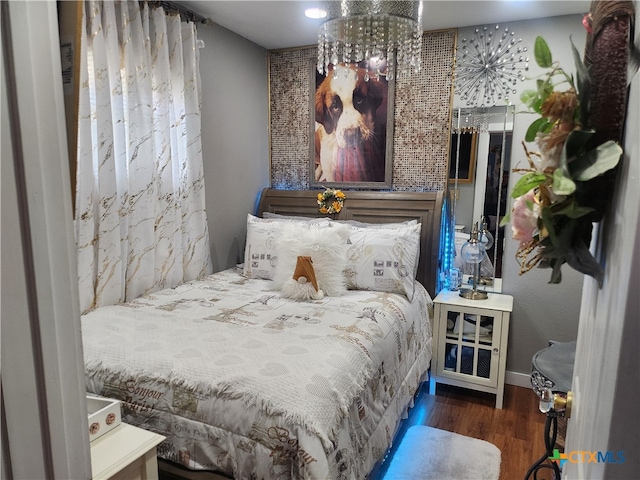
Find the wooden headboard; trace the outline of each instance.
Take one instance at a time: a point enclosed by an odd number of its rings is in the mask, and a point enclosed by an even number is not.
[[[439,264],[439,246],[441,226],[441,220],[444,192],[388,192],[366,191],[345,191],[346,197],[344,207],[338,215],[326,215],[336,220],[354,220],[370,223],[385,223],[400,222],[415,219],[422,224],[420,250],[420,259],[418,267],[417,278],[427,289],[431,296],[435,299]],[[317,197],[321,190],[278,190],[267,188],[262,192],[257,214],[261,217],[264,211],[285,215],[319,217],[324,216],[318,212]]]

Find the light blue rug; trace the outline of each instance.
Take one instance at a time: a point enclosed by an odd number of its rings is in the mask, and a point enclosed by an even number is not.
[[[391,461],[383,480],[498,480],[500,474],[501,452],[497,447],[489,442],[426,426],[417,425],[408,429]]]

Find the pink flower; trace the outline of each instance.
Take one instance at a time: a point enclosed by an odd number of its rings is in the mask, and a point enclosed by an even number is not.
[[[518,241],[522,244],[529,242],[533,237],[534,232],[537,230],[537,212],[538,208],[534,198],[534,190],[530,191],[516,199],[513,206],[511,219],[512,225],[513,239]]]
[[[588,33],[591,34],[592,32],[592,15],[593,14],[589,13],[583,16],[583,18],[582,23]]]

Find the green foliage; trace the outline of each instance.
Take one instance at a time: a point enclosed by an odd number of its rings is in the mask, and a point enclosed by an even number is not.
[[[552,66],[552,55],[547,43],[542,36],[538,36],[535,41],[534,48],[534,53],[535,59],[538,65],[543,68],[548,68]]]
[[[622,148],[616,143],[612,141],[608,141],[598,146],[594,149],[588,151],[583,155],[575,160],[575,165],[572,169],[575,179],[581,181],[588,181],[614,168],[618,163],[622,154]]]
[[[536,120],[531,124],[527,130],[525,137],[525,142],[533,142],[539,132],[546,132],[552,125],[546,118],[542,117]]]
[[[514,187],[511,195],[513,198],[517,198],[525,194],[531,190],[545,183],[546,179],[547,178],[545,174],[537,172],[528,172],[521,177],[518,181]]]
[[[554,193],[558,195],[570,195],[576,191],[576,185],[572,179],[564,176],[562,169],[556,169],[553,173],[553,179],[552,188]]]
[[[584,130],[574,129],[568,136],[563,147],[560,159],[560,164],[565,174],[569,176],[578,164],[575,161],[577,157],[584,153],[586,147],[594,132],[590,130]]]
[[[569,218],[579,218],[592,212],[594,208],[586,207],[582,207],[576,204],[576,202],[572,199],[562,208],[554,212],[555,215],[563,215]]]
[[[535,62],[548,72],[536,80],[536,88],[523,91],[520,99],[530,112],[538,115],[526,130],[525,141],[532,142],[551,133],[554,135],[545,147],[549,150],[540,155],[546,162],[544,171],[537,167],[526,148],[531,167],[515,184],[511,196],[515,199],[534,191],[534,199],[539,206],[538,229],[534,233],[531,242],[523,243],[516,256],[521,260],[521,274],[535,264],[552,269],[550,283],[558,283],[562,280],[561,267],[565,263],[579,272],[592,276],[602,286],[603,276],[602,268],[589,252],[592,227],[592,213],[603,208],[597,204],[597,184],[601,176],[617,166],[622,155],[622,148],[615,142],[609,141],[595,147],[591,144],[595,131],[584,129],[589,120],[589,97],[591,90],[591,78],[575,46],[571,43],[576,72],[575,76],[564,71],[554,60],[548,43],[538,35],[534,45]],[[558,163],[550,162],[549,157],[558,159],[553,146],[563,142]],[[539,253],[537,259],[527,260],[527,256],[532,252],[531,246],[538,247]],[[508,215],[500,222],[501,226],[509,222],[512,215]],[[533,203],[527,199],[526,208],[533,212]],[[562,85],[563,89],[557,94],[555,88]],[[543,105],[545,110],[551,118],[547,118],[543,113]],[[577,104],[573,95],[573,91],[577,96]]]
[[[591,89],[591,79],[588,70],[582,61],[579,53],[572,41],[571,42],[572,51],[576,68],[577,84],[577,90],[579,93],[580,104],[581,106],[577,120],[582,125],[587,125],[587,123],[589,112],[589,101]]]
[[[538,92],[534,90],[526,90],[521,93],[520,98],[521,103],[528,107],[528,108],[533,109],[534,104],[538,98]]]

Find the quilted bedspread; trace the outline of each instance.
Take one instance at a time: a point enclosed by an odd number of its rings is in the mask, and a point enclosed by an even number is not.
[[[431,299],[421,285],[412,303],[402,295],[354,290],[347,295],[310,302],[298,302],[281,298],[270,281],[245,278],[234,268],[184,285],[148,295],[128,303],[94,310],[81,318],[88,391],[123,401],[123,421],[158,432],[168,438],[158,449],[158,455],[193,469],[219,470],[239,478],[363,478],[388,446],[400,418],[427,369],[431,356]]]

